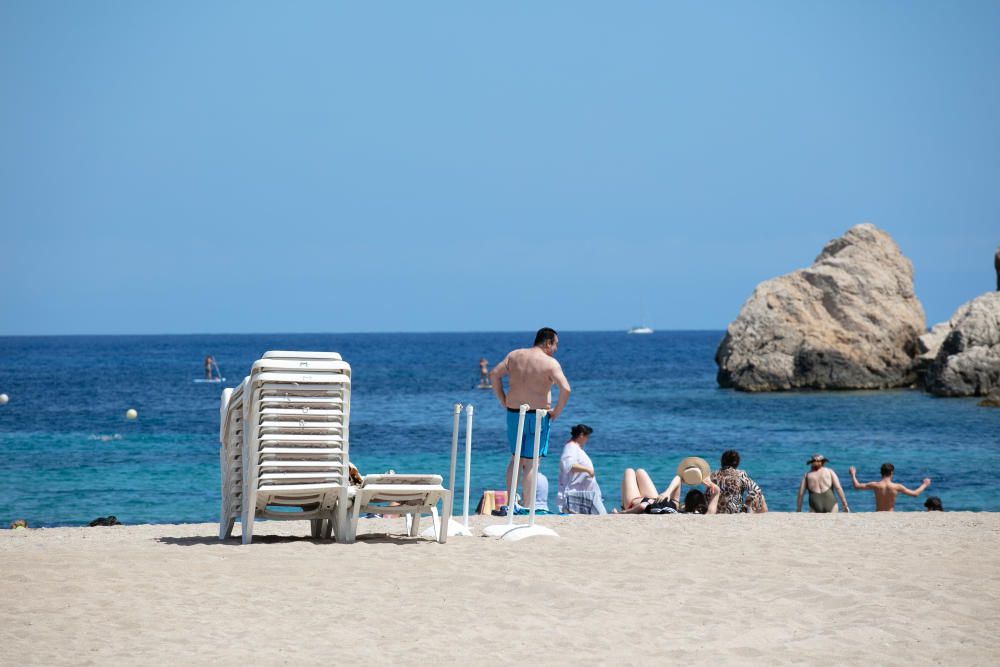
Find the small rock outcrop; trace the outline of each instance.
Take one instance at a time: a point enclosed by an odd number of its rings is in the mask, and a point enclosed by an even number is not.
[[[907,386],[916,381],[913,360],[918,351],[918,337],[927,330],[923,309],[913,290],[912,267],[888,234],[868,223],[852,227],[845,235],[829,242],[810,267],[760,283],[729,327],[716,353],[719,385],[747,391],[769,391],[799,389],[874,389]]]
[[[927,370],[924,382],[928,391],[938,396],[986,396],[994,392],[1000,392],[1000,292],[988,292],[959,307],[949,321],[936,326],[922,341],[927,346],[933,345],[936,331],[940,328],[946,333],[936,350],[929,349],[928,354],[934,351],[934,358]]]

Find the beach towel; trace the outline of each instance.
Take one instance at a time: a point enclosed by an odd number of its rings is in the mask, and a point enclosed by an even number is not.
[[[495,510],[507,503],[507,492],[504,490],[485,490],[476,508],[476,513],[482,515],[492,515]]]

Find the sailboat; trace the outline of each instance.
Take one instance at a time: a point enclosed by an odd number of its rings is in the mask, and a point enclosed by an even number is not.
[[[633,326],[626,332],[629,334],[650,334],[654,333],[654,329],[644,324],[640,324],[639,326]],[[640,299],[641,322],[645,322],[648,321],[646,315],[643,301]]]

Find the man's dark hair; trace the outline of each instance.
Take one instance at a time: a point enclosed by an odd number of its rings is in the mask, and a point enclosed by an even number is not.
[[[936,496],[932,496],[927,498],[924,504],[925,508],[929,511],[943,511],[943,507],[942,502],[940,498]]]
[[[571,428],[571,438],[575,440],[577,438],[582,435],[590,436],[593,432],[593,429],[587,425],[583,424],[577,424]]]
[[[558,334],[553,328],[545,327],[538,330],[535,336],[534,345],[538,346],[555,340]]]
[[[737,468],[740,463],[740,454],[735,450],[725,450],[721,456],[721,468]]]
[[[892,475],[894,471],[894,466],[890,463],[885,463],[881,465],[880,471],[882,476],[884,477]]]
[[[704,493],[697,489],[690,489],[685,496],[683,512],[688,513],[692,513],[703,514],[707,513],[708,505]]]

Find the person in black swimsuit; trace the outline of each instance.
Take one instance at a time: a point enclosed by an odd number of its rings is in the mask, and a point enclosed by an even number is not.
[[[796,507],[796,512],[801,512],[803,496],[807,489],[809,493],[808,503],[810,512],[821,513],[838,512],[837,498],[834,494],[835,490],[846,513],[850,511],[838,477],[832,469],[825,467],[829,460],[820,454],[814,454],[807,463],[812,469],[803,476],[798,492]]]

